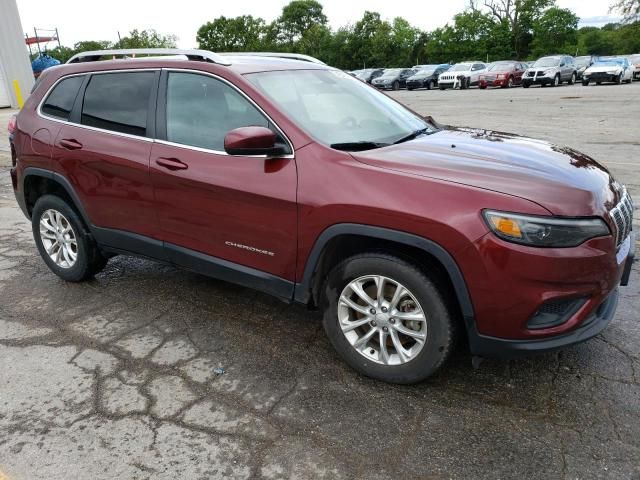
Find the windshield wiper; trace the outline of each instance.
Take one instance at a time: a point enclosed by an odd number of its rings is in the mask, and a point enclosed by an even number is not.
[[[412,140],[423,134],[427,133],[429,129],[430,128],[426,127],[415,131],[408,135],[399,139],[393,143],[397,144]]]
[[[337,150],[352,151],[363,151],[377,148],[386,147],[392,144],[386,143],[377,142],[369,141],[356,141],[352,142],[337,143],[331,144],[330,147]]]

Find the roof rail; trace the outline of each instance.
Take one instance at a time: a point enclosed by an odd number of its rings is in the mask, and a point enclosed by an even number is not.
[[[71,57],[67,62],[69,64],[73,63],[90,62],[97,61],[106,56],[125,56],[134,57],[137,55],[152,55],[156,56],[161,55],[183,55],[189,60],[203,61],[229,66],[231,63],[220,55],[206,50],[190,49],[160,48],[135,48],[133,49],[121,49],[103,50],[87,51],[78,53]]]
[[[222,52],[218,55],[227,56],[241,56],[264,57],[269,57],[286,59],[293,60],[304,61],[318,64],[322,65],[326,65],[326,63],[314,57],[307,55],[295,53],[266,52],[265,52]]]

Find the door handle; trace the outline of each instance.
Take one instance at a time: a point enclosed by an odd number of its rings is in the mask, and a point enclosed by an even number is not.
[[[84,146],[81,143],[74,139],[61,139],[59,143],[61,146],[69,150],[75,150],[80,149]]]
[[[156,164],[163,167],[173,171],[178,170],[184,170],[188,168],[188,165],[176,158],[160,157],[156,159]]]

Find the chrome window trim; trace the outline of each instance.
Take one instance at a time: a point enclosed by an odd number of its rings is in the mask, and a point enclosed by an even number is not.
[[[149,142],[188,149],[204,153],[209,153],[217,155],[233,156],[224,151],[220,151],[172,142],[165,140],[143,136],[139,136],[90,126],[64,120],[44,114],[41,109],[45,101],[57,85],[62,81],[70,77],[100,74],[140,72],[150,71],[154,72],[163,70],[170,71],[191,73],[205,75],[212,77],[226,84],[235,90],[252,104],[274,127],[286,141],[292,153],[277,157],[275,158],[291,159],[295,159],[295,150],[290,139],[272,118],[252,99],[244,92],[232,83],[225,79],[212,73],[199,70],[180,68],[141,68],[139,69],[119,69],[99,71],[90,71],[66,75],[59,78],[52,84],[43,96],[37,107],[36,112],[38,116],[44,119],[93,131],[100,132],[132,139],[136,139]],[[241,157],[254,158],[273,158],[266,155],[258,155],[252,156],[244,155]]]
[[[274,127],[287,143],[292,153],[280,156],[276,158],[295,158],[295,150],[291,141],[285,133],[271,117],[251,98],[243,91],[231,82],[215,74],[199,70],[170,67],[161,69],[168,72],[189,73],[204,75],[209,76],[224,83],[234,89],[261,113]],[[173,142],[166,140],[160,140],[156,139],[155,141],[162,144],[186,148],[206,153],[211,153],[219,155],[232,156],[225,152]],[[258,158],[271,158],[266,155],[258,155],[252,156],[242,155],[243,157]]]

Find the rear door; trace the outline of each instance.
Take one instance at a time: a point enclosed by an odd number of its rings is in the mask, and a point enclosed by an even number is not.
[[[95,226],[120,232],[128,232],[156,238],[158,231],[158,222],[154,212],[153,195],[149,173],[149,159],[154,131],[154,115],[159,71],[143,71],[137,70],[87,74],[68,122],[63,124],[54,142],[53,157],[54,168],[64,175],[72,184],[88,214],[91,221]]]
[[[203,258],[208,262],[216,262],[220,259],[271,274],[290,281],[294,280],[297,233],[296,201],[297,175],[290,144],[268,118],[240,91],[224,80],[212,75],[190,71],[165,70],[162,75],[158,108],[158,139],[153,146],[151,158],[151,173],[155,194],[156,208],[167,253],[175,263],[189,268],[199,252],[214,258]],[[227,132],[238,127],[255,125],[273,128],[291,153],[280,158],[229,156],[224,149],[224,138]]]

